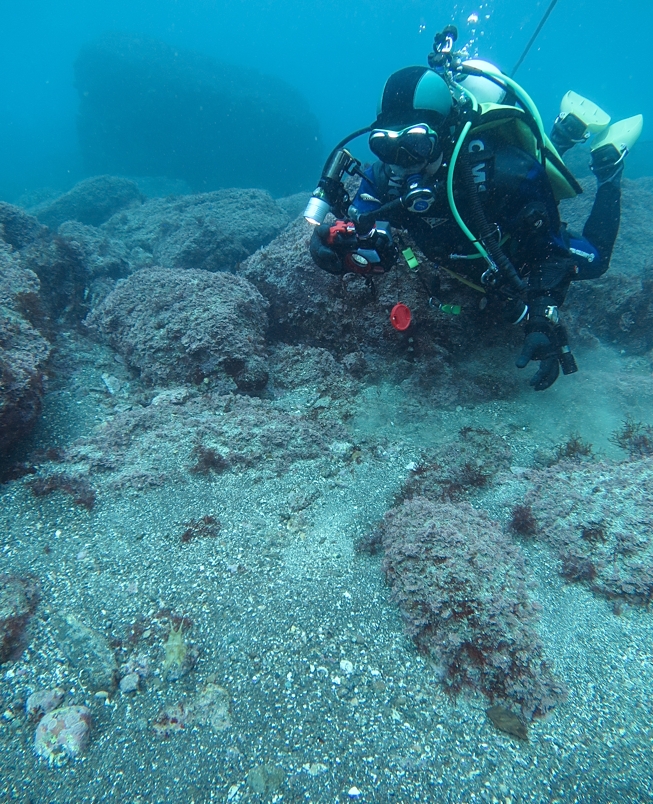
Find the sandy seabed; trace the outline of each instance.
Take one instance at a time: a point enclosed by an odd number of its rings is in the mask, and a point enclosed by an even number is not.
[[[576,433],[608,461],[626,458],[609,438],[627,416],[646,421],[653,385],[647,361],[600,348],[576,354],[582,370],[540,395],[525,388],[516,399],[438,410],[402,384],[364,384],[345,404],[305,386],[261,403],[264,416],[308,420],[332,444],[319,456],[303,460],[296,450],[284,460],[284,444],[272,444],[260,460],[205,474],[189,471],[194,441],[184,415],[171,415],[164,438],[132,437],[141,447],[123,455],[122,479],[128,469],[132,484],[116,482],[111,470],[97,480],[95,505],[89,511],[62,492],[35,498],[26,478],[3,485],[0,572],[37,576],[42,592],[21,657],[2,665],[0,679],[0,800],[10,802],[197,802],[480,802],[639,803],[653,801],[651,694],[653,687],[653,616],[646,608],[626,606],[618,617],[606,600],[560,578],[556,554],[536,540],[522,543],[541,613],[538,629],[548,658],[569,689],[568,699],[546,720],[532,723],[527,743],[496,730],[486,716],[487,699],[476,693],[448,698],[431,667],[408,638],[382,575],[380,558],[356,553],[355,546],[394,504],[409,473],[427,450],[446,458],[461,427],[485,428],[509,447],[516,472],[474,493],[470,501],[504,524],[524,492],[521,471]],[[109,423],[131,406],[128,391],[114,397],[101,379],[111,353],[98,349],[70,356],[71,371],[49,391],[32,447],[65,446]],[[33,690],[65,688],[67,703],[88,705],[92,714],[91,739],[83,759],[52,767],[33,751],[35,724],[25,716],[25,699]],[[139,690],[102,689],[97,657],[67,656],[55,624],[71,614],[89,630],[115,657],[117,678],[136,671]],[[171,675],[166,650],[172,627],[181,630],[190,653]],[[214,527],[184,542],[182,533],[208,516]],[[151,482],[153,464],[162,469],[156,484]]]

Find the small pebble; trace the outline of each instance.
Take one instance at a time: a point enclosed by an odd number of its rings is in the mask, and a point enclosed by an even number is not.
[[[138,673],[132,672],[122,678],[119,685],[120,691],[124,694],[128,694],[136,692],[139,688],[140,679]]]
[[[356,786],[352,786],[349,790],[347,795],[351,798],[356,798],[360,796],[361,792]]]
[[[347,675],[351,675],[354,671],[354,667],[352,662],[343,658],[340,662],[340,667],[341,671]]]
[[[34,692],[27,698],[26,705],[26,713],[33,718],[40,718],[60,706],[64,699],[65,695],[65,691],[61,688]]]

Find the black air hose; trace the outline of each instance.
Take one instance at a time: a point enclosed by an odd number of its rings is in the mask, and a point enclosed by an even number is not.
[[[392,225],[397,219],[394,217],[396,212],[404,211],[403,204],[401,198],[397,198],[368,213],[360,214],[355,221],[357,228],[362,232],[366,232],[373,228],[376,222],[380,220],[389,221]]]
[[[496,226],[492,226],[488,221],[477,190],[468,154],[463,151],[462,155],[462,177],[466,198],[469,203],[472,221],[477,237],[497,267],[500,277],[504,278],[514,292],[521,293],[526,289],[527,283],[520,278],[515,268],[503,251],[500,244],[500,234]]]

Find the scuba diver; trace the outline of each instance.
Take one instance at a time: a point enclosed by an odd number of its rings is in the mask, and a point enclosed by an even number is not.
[[[620,183],[625,157],[641,133],[642,115],[610,125],[610,117],[594,104],[573,92],[566,93],[550,137],[545,134],[537,108],[521,86],[487,62],[467,59],[453,48],[458,33],[452,25],[436,36],[428,67],[410,66],[393,73],[385,83],[374,124],[343,139],[328,158],[321,180],[304,213],[307,220],[315,225],[309,249],[316,265],[333,274],[358,273],[369,280],[395,266],[401,253],[412,270],[419,262],[402,238],[408,235],[431,263],[483,294],[481,308],[491,304],[507,324],[522,324],[526,338],[515,366],[524,368],[533,360],[540,364],[530,383],[536,391],[550,387],[560,375],[578,371],[559,312],[571,281],[597,278],[607,271],[620,222]],[[598,182],[593,208],[580,236],[567,231],[559,216],[558,203],[583,191],[562,160],[564,153],[592,135],[590,166]],[[369,133],[369,148],[378,160],[366,170],[343,146],[362,133]],[[346,175],[362,178],[353,202],[342,181]],[[334,224],[323,223],[328,211],[338,218]],[[410,318],[392,324],[398,329],[406,329]]]

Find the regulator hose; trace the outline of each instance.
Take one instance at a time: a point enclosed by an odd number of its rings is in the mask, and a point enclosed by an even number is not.
[[[368,213],[360,214],[355,220],[356,225],[365,230],[368,230],[374,227],[376,221],[382,220],[387,221],[394,225],[394,216],[396,212],[404,211],[404,207],[401,198],[397,198]]]
[[[470,207],[472,225],[476,231],[476,236],[491,259],[490,272],[495,265],[498,273],[497,279],[503,278],[514,292],[521,293],[526,289],[527,283],[520,278],[516,270],[501,247],[499,230],[488,222],[486,215],[479,196],[467,153],[463,150],[459,155],[462,169],[461,176],[464,185],[465,195]],[[490,285],[495,284],[489,280]]]

